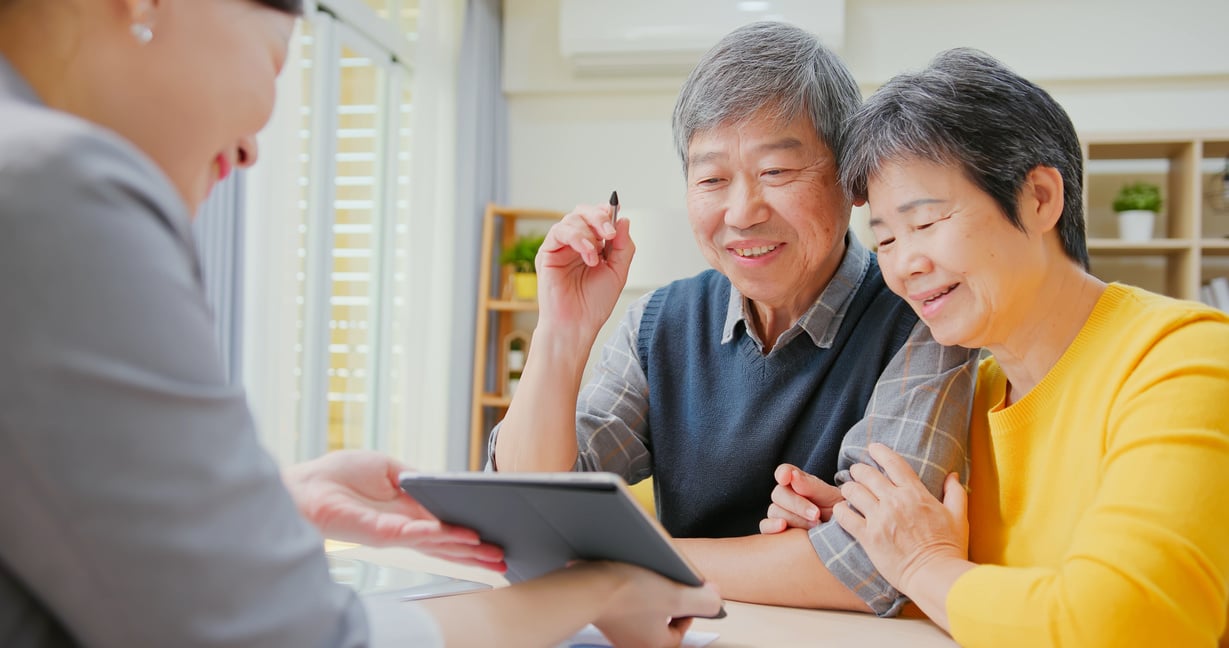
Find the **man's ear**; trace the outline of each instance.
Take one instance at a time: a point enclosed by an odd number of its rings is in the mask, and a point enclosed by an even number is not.
[[[1051,230],[1056,226],[1064,207],[1064,183],[1060,172],[1053,167],[1039,165],[1031,170],[1026,176],[1018,206],[1021,219],[1028,230],[1043,233]]]

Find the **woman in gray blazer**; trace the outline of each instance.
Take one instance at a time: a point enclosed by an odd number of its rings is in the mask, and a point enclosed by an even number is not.
[[[685,588],[634,567],[602,563],[579,564],[536,581],[476,595],[382,609],[330,581],[318,531],[359,541],[401,544],[500,569],[501,554],[470,531],[440,524],[402,495],[391,478],[402,466],[373,452],[332,455],[282,473],[257,442],[243,392],[227,385],[216,352],[188,223],[216,181],[257,159],[254,135],[267,121],[300,0],[0,0],[0,367],[0,560],[0,644],[11,646],[74,645],[108,646],[356,646],[396,639],[413,646],[459,642],[492,645],[549,645],[593,620],[613,639],[638,645],[677,644],[686,624],[665,619],[717,613],[720,598],[709,588]]]

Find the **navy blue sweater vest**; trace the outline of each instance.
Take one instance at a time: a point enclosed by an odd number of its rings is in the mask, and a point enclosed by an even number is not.
[[[878,378],[918,321],[911,309],[887,289],[873,257],[867,275],[853,297],[831,348],[819,348],[805,332],[764,356],[740,323],[730,344],[721,345],[731,286],[724,276],[711,270],[659,289],[648,303],[639,329],[638,352],[649,383],[648,431],[658,509],[663,526],[675,537],[731,537],[755,534],[770,502],[775,467],[786,461],[831,482],[836,471],[839,448],[844,434],[862,417]]]

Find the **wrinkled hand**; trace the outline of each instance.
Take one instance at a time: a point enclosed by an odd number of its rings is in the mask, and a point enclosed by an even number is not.
[[[403,546],[455,562],[501,571],[506,571],[501,548],[482,542],[475,531],[442,523],[401,490],[398,484],[398,475],[408,467],[382,454],[370,451],[344,450],[327,454],[314,460],[286,468],[283,472],[283,479],[302,514],[328,538],[374,546]]]
[[[760,530],[762,534],[780,533],[789,528],[810,529],[830,519],[834,505],[845,499],[838,488],[790,464],[782,464],[773,472],[777,483],[772,493],[772,502],[767,513],[767,517],[760,522]]]
[[[535,261],[538,280],[539,304],[539,325],[557,323],[596,334],[609,317],[625,284],[635,247],[629,235],[629,222],[622,218],[612,225],[610,204],[597,205],[579,205],[549,229]]]
[[[928,491],[905,460],[886,446],[875,443],[869,446],[870,457],[883,468],[884,473],[866,464],[855,464],[850,471],[852,479],[840,488],[847,501],[834,506],[834,516],[838,523],[860,543],[880,573],[895,587],[906,594],[915,591],[915,586],[926,580],[921,574],[945,561],[966,561],[968,556],[967,494],[955,473],[949,474],[944,483],[944,498],[941,503]]]
[[[604,613],[594,621],[594,625],[616,646],[648,647],[652,646],[673,647],[680,644],[694,617],[713,617],[720,610],[722,602],[720,595],[711,584],[695,587],[683,585],[641,568],[627,564],[607,562],[585,563],[581,562],[569,568],[609,570],[615,573],[620,583],[608,591],[607,603]]]

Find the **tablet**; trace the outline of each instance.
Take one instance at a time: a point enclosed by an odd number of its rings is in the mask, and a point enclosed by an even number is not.
[[[695,586],[703,584],[702,577],[675,548],[665,530],[633,498],[624,481],[614,473],[498,473],[476,472],[432,473],[403,472],[400,476],[400,487],[442,521],[476,530],[484,540],[504,548],[509,582],[528,580],[555,570],[576,559],[617,561],[638,565],[684,584]]]

